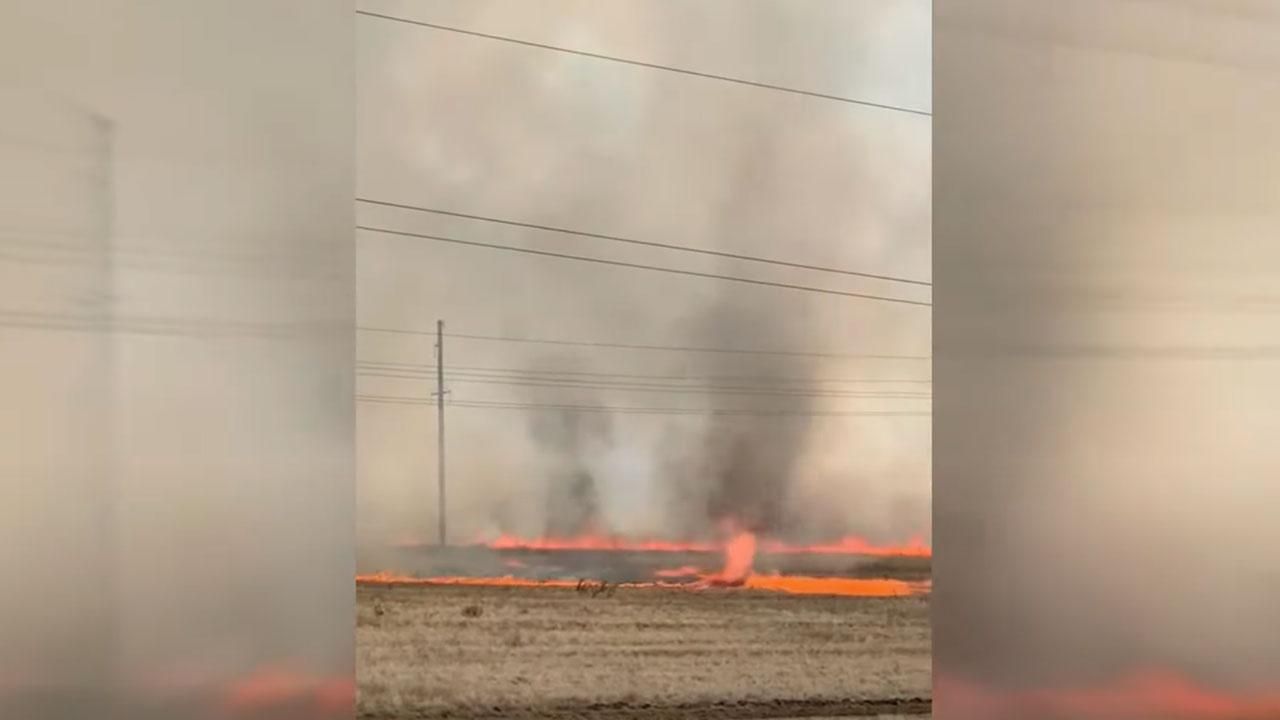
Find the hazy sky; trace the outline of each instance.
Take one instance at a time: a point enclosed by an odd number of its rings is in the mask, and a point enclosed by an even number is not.
[[[923,117],[663,72],[363,17],[358,21],[358,185],[364,197],[926,280],[930,272],[930,119]],[[707,530],[707,511],[717,493],[747,494],[748,515],[775,504],[788,534],[865,534],[887,540],[929,532],[929,421],[927,417],[703,418],[640,415],[592,416],[459,407],[447,417],[451,527],[460,539],[503,530],[536,534],[558,525],[550,510],[578,476],[587,476],[600,529],[641,534],[684,534]],[[788,349],[928,356],[930,309],[766,288],[360,233],[358,314],[364,325],[431,330],[439,317],[452,332],[668,345]],[[928,111],[930,102],[930,4],[926,2],[558,2],[367,2],[363,9],[484,32]],[[642,374],[749,375],[859,379],[929,379],[928,361],[783,358],[541,346],[449,339],[446,365]],[[435,534],[435,419],[430,406],[367,404],[359,406],[361,534],[366,540]],[[682,254],[383,208],[361,207],[357,218],[366,224],[637,262],[928,300],[928,289]],[[526,387],[450,382],[452,400],[660,407],[796,408],[792,398]],[[364,333],[358,337],[363,361],[429,363],[431,338]],[[801,410],[929,410],[928,399],[809,398]],[[433,389],[426,381],[364,377],[358,383],[364,394],[426,397]],[[928,390],[929,385],[841,386],[843,390]]]

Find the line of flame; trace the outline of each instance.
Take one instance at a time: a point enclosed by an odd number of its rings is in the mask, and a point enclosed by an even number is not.
[[[691,541],[640,540],[599,535],[585,535],[566,537],[523,538],[511,535],[501,535],[496,538],[478,543],[494,550],[561,551],[616,551],[684,553],[721,553],[725,547],[724,543]],[[793,544],[778,540],[762,540],[759,545],[759,551],[769,554],[804,554],[855,555],[885,557],[912,557],[929,558],[932,554],[931,547],[920,537],[916,537],[903,544],[879,545],[857,536],[848,536],[834,541],[811,544]]]
[[[740,579],[723,579],[716,575],[703,576],[696,580],[673,582],[660,580],[639,582],[617,583],[622,588],[658,588],[692,590],[703,590],[718,587],[739,587],[744,589],[798,595],[819,595],[861,597],[902,597],[927,593],[930,584],[888,579],[877,579],[753,574]],[[517,578],[513,576],[489,577],[450,576],[436,577],[418,577],[386,572],[357,575],[357,585],[376,586],[459,586],[482,587],[559,588],[577,588],[580,582],[574,580]]]

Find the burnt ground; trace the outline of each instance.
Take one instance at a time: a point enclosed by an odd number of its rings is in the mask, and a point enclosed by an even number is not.
[[[493,550],[476,546],[441,548],[433,546],[412,546],[363,549],[357,559],[359,573],[389,571],[422,577],[441,576],[511,576],[535,579],[570,579],[587,578],[611,582],[641,582],[654,579],[655,571],[692,566],[707,572],[718,570],[724,561],[721,553],[618,551],[614,550],[592,551]],[[932,574],[930,558],[902,557],[882,558],[846,555],[759,554],[755,557],[754,570],[763,573],[830,575],[863,578],[891,578],[909,581],[928,580]]]

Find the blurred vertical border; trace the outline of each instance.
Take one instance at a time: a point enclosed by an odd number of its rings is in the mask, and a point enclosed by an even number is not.
[[[1274,522],[1280,461],[1272,430],[1280,425],[1280,126],[1280,6],[1270,2],[937,0],[934,4],[934,364],[934,614],[935,716],[943,720],[1280,717],[1280,623],[1275,623],[1280,573],[1280,527]]]
[[[7,581],[0,602],[0,714],[7,718],[145,718],[350,717],[354,711],[354,432],[352,380],[354,347],[354,5],[333,1],[51,3],[17,0],[0,7],[0,445],[0,569]]]

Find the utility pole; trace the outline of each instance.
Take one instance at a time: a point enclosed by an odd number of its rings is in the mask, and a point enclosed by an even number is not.
[[[444,373],[443,320],[437,320],[437,329],[436,358],[437,372],[437,385],[436,394],[437,400],[438,458],[438,522],[439,546],[447,546],[445,464],[445,453],[444,404],[445,400],[444,379]]]

